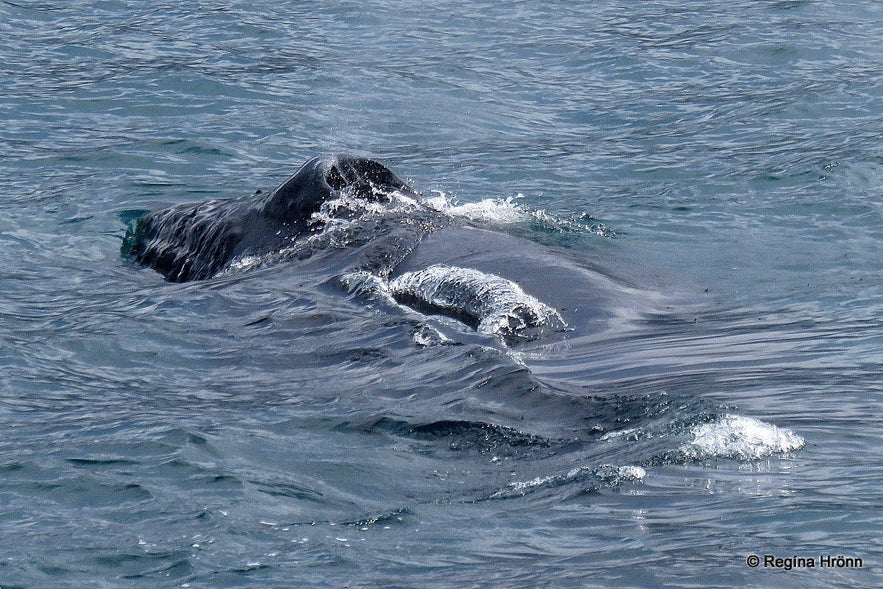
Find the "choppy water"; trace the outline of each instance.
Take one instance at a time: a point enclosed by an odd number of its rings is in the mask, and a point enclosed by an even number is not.
[[[879,586],[883,581],[883,374],[883,292],[879,271],[883,242],[883,6],[874,2],[398,2],[22,2],[0,1],[0,554],[0,587],[294,587]],[[450,217],[495,231],[488,264],[505,266],[532,295],[555,304],[573,330],[562,338],[516,347],[331,286],[348,251],[235,272],[209,281],[174,285],[120,257],[125,224],[141,211],[270,189],[317,152],[355,152],[379,159],[420,188]],[[816,558],[817,567],[785,570],[745,564],[749,555]],[[863,559],[861,568],[818,568],[820,554]],[[461,345],[423,345],[426,323]]]

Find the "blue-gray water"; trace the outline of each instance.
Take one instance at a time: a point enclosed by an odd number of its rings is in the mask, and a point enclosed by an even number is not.
[[[877,587],[883,584],[883,286],[883,4],[869,1],[437,2],[64,2],[0,1],[0,587],[807,587]],[[518,350],[464,332],[460,346],[417,346],[413,316],[331,287],[335,264],[290,262],[202,282],[174,286],[119,255],[126,223],[139,211],[271,189],[313,154],[342,151],[374,156],[429,195],[436,189],[461,206],[448,207],[525,245],[507,256],[589,269],[629,294],[628,316],[597,332],[573,332],[551,343]],[[750,555],[815,558],[815,568],[748,567]],[[577,326],[596,300],[577,291],[563,316]],[[818,568],[820,554],[863,559],[861,568]],[[547,296],[568,289],[550,273]]]

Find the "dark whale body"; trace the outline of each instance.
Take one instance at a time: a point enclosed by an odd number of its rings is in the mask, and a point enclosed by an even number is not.
[[[180,205],[142,216],[129,228],[122,250],[140,264],[151,267],[172,282],[183,282],[210,278],[224,269],[234,260],[243,256],[265,254],[289,245],[305,232],[321,230],[322,222],[314,218],[323,203],[344,193],[355,198],[384,201],[394,191],[415,195],[409,186],[383,165],[373,160],[344,155],[313,157],[294,174],[267,196],[255,195],[247,198]]]
[[[374,297],[387,298],[426,315],[446,315],[482,333],[500,336],[507,344],[538,339],[569,327],[557,310],[522,290],[519,282],[527,280],[528,291],[544,293],[544,298],[561,299],[557,293],[576,289],[580,297],[590,295],[597,302],[613,299],[602,289],[592,287],[601,280],[566,264],[526,241],[474,227],[458,227],[452,218],[433,208],[404,181],[377,161],[345,155],[330,155],[311,159],[270,194],[192,204],[184,204],[145,214],[130,225],[123,244],[123,254],[159,272],[171,283],[208,279],[232,267],[236,269],[285,260],[305,254],[308,259],[316,252],[346,249],[349,262],[337,268],[337,283],[351,292],[365,292]],[[562,288],[547,289],[550,280]]]

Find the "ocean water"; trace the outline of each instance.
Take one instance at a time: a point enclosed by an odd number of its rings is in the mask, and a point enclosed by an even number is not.
[[[877,2],[798,1],[498,2],[176,2],[3,0],[0,11],[0,587],[880,587],[883,583],[883,296],[883,5]],[[453,224],[415,249],[414,269],[448,252],[462,266],[502,275],[558,310],[571,329],[521,346],[336,285],[354,248],[339,242],[309,258],[238,264],[218,278],[175,285],[120,254],[127,224],[146,210],[271,190],[313,155],[339,151],[376,158],[421,190],[432,209]]]

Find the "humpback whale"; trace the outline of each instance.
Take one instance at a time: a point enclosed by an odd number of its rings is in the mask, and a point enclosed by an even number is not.
[[[451,225],[451,219],[424,204],[421,194],[379,162],[343,154],[314,157],[268,195],[257,193],[249,197],[178,205],[144,215],[130,224],[123,242],[123,254],[163,275],[170,283],[209,279],[225,272],[258,264],[311,255],[316,249],[348,247],[360,250],[360,258],[339,279],[352,292],[355,281],[363,291],[370,282],[371,289],[419,313],[451,317],[481,333],[498,335],[507,343],[536,339],[567,327],[558,311],[525,292],[516,282],[496,274],[493,268],[463,267],[446,259],[440,264],[428,263],[418,268],[404,263],[425,237]],[[460,241],[455,232],[453,246]],[[476,234],[464,234],[473,241]]]
[[[486,221],[453,212],[458,207],[434,203],[377,161],[334,154],[311,159],[272,192],[239,198],[178,205],[146,214],[129,224],[121,252],[173,282],[201,281],[258,267],[282,270],[256,273],[255,280],[218,280],[217,284],[248,296],[231,299],[243,304],[245,322],[234,316],[234,326],[260,324],[276,310],[251,316],[252,297],[277,288],[268,301],[274,307],[303,285],[311,292],[341,296],[341,306],[318,321],[344,322],[355,306],[369,314],[398,314],[383,320],[381,330],[407,328],[416,347],[464,345],[460,352],[427,354],[427,362],[440,361],[429,371],[414,371],[416,382],[452,368],[451,358],[475,359],[451,381],[447,375],[427,390],[443,392],[440,406],[409,385],[400,391],[431,408],[432,420],[428,425],[404,426],[410,434],[422,428],[464,428],[486,440],[488,435],[509,439],[509,430],[492,425],[500,418],[522,424],[525,412],[542,406],[531,429],[554,431],[567,422],[565,440],[603,415],[615,415],[618,424],[649,418],[637,429],[592,425],[587,435],[607,443],[632,443],[633,431],[648,431],[647,439],[671,435],[671,423],[655,429],[661,415],[673,406],[664,391],[646,406],[647,385],[654,386],[668,367],[680,364],[691,350],[675,341],[685,333],[700,343],[707,334],[690,335],[684,315],[652,310],[670,309],[671,297],[624,282],[606,267],[592,267],[584,254],[527,239]],[[694,439],[658,460],[668,461],[672,455],[701,460],[710,455],[756,458],[772,452],[798,449],[804,440],[786,430],[781,436],[774,426],[731,416],[711,422],[705,412],[676,420],[687,424]],[[322,349],[326,333],[310,334],[313,318],[296,332],[313,337],[305,355],[356,363],[373,354],[358,341],[352,350]],[[610,399],[585,395],[587,381],[624,386],[625,394]],[[492,417],[491,424],[469,419],[476,396]],[[742,438],[759,432],[772,440],[761,448],[741,444]],[[509,349],[501,351],[516,365],[497,363],[500,342]],[[729,441],[723,451],[708,446],[721,438],[721,431]],[[450,382],[472,382],[476,384],[448,391]],[[458,420],[465,414],[467,421],[437,420],[439,411]],[[286,328],[275,334],[287,343],[291,332]],[[194,289],[186,288],[173,294],[190,297]],[[639,396],[633,410],[629,397],[635,390]],[[393,370],[411,371],[409,363]],[[549,337],[567,331],[566,339]],[[371,381],[378,364],[370,364]],[[647,331],[662,326],[661,335]],[[702,369],[709,359],[697,359]]]

